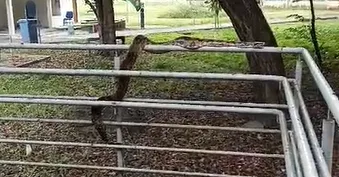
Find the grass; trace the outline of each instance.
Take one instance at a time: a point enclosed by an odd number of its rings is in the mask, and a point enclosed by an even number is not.
[[[110,82],[106,80],[108,83],[104,82],[96,77],[76,78],[57,76],[1,76],[0,79],[1,84],[0,89],[0,94],[39,94],[58,95],[81,96],[97,96],[105,94],[109,92]],[[136,70],[171,71],[204,72],[221,72],[226,73],[247,72],[247,62],[243,54],[204,53],[169,53],[160,55],[154,54],[147,54],[137,63]],[[326,68],[336,68],[338,65],[339,51],[336,39],[339,39],[339,26],[335,20],[331,22],[318,22],[318,33]],[[107,59],[96,56],[94,59],[93,54],[73,53],[62,52],[60,53],[50,53],[53,62],[57,64],[52,67],[80,68],[88,68],[109,69],[111,64]],[[309,39],[299,37],[308,32],[304,30],[295,30],[300,28],[303,24],[297,23],[292,25],[276,25],[272,26],[277,39],[280,46],[297,47],[304,47],[308,49],[312,52],[313,47]],[[42,109],[34,109],[33,113],[31,109],[37,106],[0,105],[0,111],[2,115],[35,116],[37,115],[46,116],[56,115],[61,116],[63,111],[54,106],[46,106]],[[238,40],[233,29],[227,29],[224,30],[193,31],[189,36],[202,38],[219,39],[234,41]],[[168,41],[182,35],[178,33],[170,33],[166,34],[161,34],[149,35],[150,39],[159,42]],[[296,57],[286,56],[285,61],[287,67],[294,67],[294,62]],[[139,81],[136,80],[136,86],[135,93],[141,93],[138,84],[142,84],[143,80]],[[155,88],[150,90],[156,92],[160,91]],[[67,63],[63,61],[68,58]],[[155,87],[160,83],[156,82]],[[131,41],[130,37],[127,41]],[[154,85],[150,82],[149,84]]]
[[[215,14],[210,10],[209,9],[208,7],[200,5],[192,5],[182,4],[174,7],[172,7],[167,11],[164,12],[157,17],[160,18],[172,18],[176,19],[180,18],[184,19],[188,19],[199,18],[197,19],[204,18],[213,18]]]
[[[145,18],[146,28],[159,27],[176,27],[192,25],[209,24],[214,24],[214,18],[209,11],[207,7],[201,4],[203,1],[190,5],[185,1],[177,1],[171,0],[157,1],[145,0]],[[127,24],[128,28],[139,28],[140,24],[140,15],[130,3],[127,4],[123,1],[115,1],[115,5],[114,3],[116,18],[119,19],[123,19],[127,20]],[[271,20],[278,19],[286,19],[286,16],[297,13],[306,17],[310,17],[310,12],[306,9],[285,9],[267,8],[263,8],[263,11],[266,18]],[[94,19],[94,13],[89,13],[86,11],[90,10],[81,0],[77,0],[79,1],[79,12],[80,20],[87,19]],[[316,12],[318,16],[339,16],[339,11],[320,9]],[[220,23],[225,23],[229,22],[228,17],[222,12],[220,16]]]
[[[104,82],[99,80],[95,77],[85,77],[87,78],[79,77],[76,78],[59,76],[45,76],[35,75],[31,76],[27,75],[12,75],[8,76],[1,76],[0,79],[4,84],[0,88],[0,93],[15,94],[30,94],[37,95],[35,94],[46,95],[82,95],[93,96],[97,94],[103,94],[99,90],[103,88],[109,81]],[[41,52],[37,51],[31,51],[28,53],[37,53],[49,55],[52,57],[53,68],[95,68],[108,69],[111,63],[108,61],[103,59],[99,60],[98,57],[92,57],[89,55],[77,55],[80,53],[70,53],[58,52],[50,53],[45,51]],[[0,108],[4,115],[27,116],[31,117],[39,115],[43,117],[52,117],[52,115],[57,116],[62,116],[62,113],[66,110],[60,111],[59,106],[50,106],[32,105],[28,106],[22,105],[15,105],[9,104],[7,105],[2,105]],[[63,61],[65,57],[71,58],[71,60]],[[30,110],[36,110],[32,113]],[[92,63],[89,65],[86,63]]]
[[[165,17],[169,9],[174,9],[179,6],[183,6],[181,5],[185,3],[171,3],[171,1],[164,1],[160,3],[146,2],[145,5],[145,19],[146,27],[150,28],[151,27],[176,27],[186,25],[190,25],[209,24],[214,23],[214,19],[209,17],[201,18],[177,18]],[[138,28],[140,25],[140,12],[137,12],[133,6],[129,3],[127,4],[123,1],[118,1],[114,3],[116,19],[126,19],[128,28]],[[93,13],[87,13],[88,10],[91,10],[88,7],[80,3],[79,4],[79,12],[80,20],[87,19],[92,19],[95,17]],[[209,11],[205,8],[196,8],[205,12]],[[221,19],[222,23],[228,21],[228,19]]]
[[[247,68],[247,63],[243,56],[238,54],[228,54],[226,55],[218,53],[212,54],[189,54],[190,59],[189,61],[193,63],[187,63],[187,66],[195,65],[197,59],[197,55],[200,56],[199,62],[205,62],[205,66],[200,66],[203,71],[211,71],[209,70],[224,72],[234,71],[241,72],[245,71]],[[313,45],[310,40],[308,30],[305,26],[308,23],[294,23],[296,24],[284,25],[273,25],[272,28],[277,39],[279,46],[294,47],[304,47],[313,53]],[[317,27],[319,43],[322,49],[322,53],[324,60],[325,67],[332,68],[338,65],[338,52],[336,39],[339,37],[338,32],[338,25],[336,20],[334,21],[318,22],[318,27]],[[229,41],[237,41],[237,37],[233,29],[229,29],[225,30],[218,30],[198,31],[192,32],[190,36],[202,38],[217,39],[221,39]],[[176,69],[183,68],[182,71],[187,70],[195,70],[190,68],[183,69],[184,65],[178,64],[178,68],[171,65],[176,63],[171,60],[163,59],[159,55],[160,60],[155,60],[159,62],[161,67],[168,66],[165,70],[174,68]],[[176,37],[180,36],[180,34],[170,33],[168,34],[159,34],[150,36],[151,39],[157,41],[167,41]],[[285,62],[288,67],[292,67],[294,65],[295,57],[287,56],[289,57],[285,57]],[[188,61],[182,57],[178,59]]]

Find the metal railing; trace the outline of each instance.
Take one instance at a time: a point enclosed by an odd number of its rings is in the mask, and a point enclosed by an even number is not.
[[[231,112],[237,113],[268,114],[276,115],[280,124],[280,130],[239,128],[233,127],[201,126],[192,126],[173,124],[162,124],[123,122],[120,118],[115,122],[109,121],[103,122],[108,125],[121,126],[162,127],[192,129],[211,129],[215,130],[274,133],[281,133],[284,154],[270,154],[224,151],[218,151],[195,149],[168,148],[122,145],[121,132],[117,137],[118,145],[76,143],[9,139],[0,139],[0,143],[8,143],[31,144],[67,146],[98,147],[106,147],[118,149],[118,167],[106,167],[94,166],[44,163],[0,160],[0,164],[47,166],[74,168],[103,169],[116,171],[196,176],[233,176],[231,175],[174,171],[125,168],[123,164],[123,158],[120,149],[139,149],[161,151],[183,152],[228,155],[237,155],[285,159],[286,172],[288,177],[300,176],[315,177],[330,177],[332,151],[331,146],[320,146],[314,130],[300,90],[302,74],[302,62],[306,63],[334,118],[339,125],[339,101],[307,50],[300,48],[282,48],[266,47],[261,49],[251,48],[223,47],[204,47],[194,50],[190,50],[176,46],[154,46],[150,45],[145,47],[145,50],[164,51],[213,52],[235,52],[239,53],[256,52],[287,53],[301,56],[297,62],[295,79],[290,79],[280,76],[275,76],[243,74],[190,73],[186,72],[165,72],[106,70],[64,69],[11,68],[0,67],[0,74],[30,74],[76,76],[125,76],[151,78],[201,79],[208,80],[235,80],[279,82],[282,86],[285,94],[287,105],[275,104],[220,102],[150,99],[127,99],[118,102],[94,101],[95,98],[79,97],[61,97],[26,95],[0,95],[0,103],[48,104],[67,105],[96,105],[116,107],[167,109],[184,110]],[[128,50],[129,45],[89,45],[67,44],[0,44],[0,49],[53,49],[58,50],[62,49],[83,50]],[[46,122],[51,123],[84,124],[92,123],[85,120],[77,120],[18,118],[2,117],[0,121]],[[292,123],[292,130],[288,131],[286,124],[286,117],[280,109],[287,109]],[[331,141],[334,132],[328,132],[321,138]],[[292,83],[294,89],[290,88]]]

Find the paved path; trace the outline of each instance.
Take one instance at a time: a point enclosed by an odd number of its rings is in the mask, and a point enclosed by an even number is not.
[[[142,29],[136,30],[130,30],[118,31],[116,32],[117,36],[135,36],[140,34],[143,35],[161,33],[182,32],[186,31],[199,30],[204,30],[215,29],[214,24],[204,24],[206,25],[185,26],[186,27],[165,28]],[[50,42],[56,41],[60,42],[63,41],[67,42],[68,41],[85,40],[89,38],[97,38],[99,34],[95,33],[90,33],[83,31],[76,31],[77,34],[71,36],[67,34],[67,31],[65,31],[60,33],[52,35],[48,35],[42,36],[42,42],[45,43],[50,43],[47,41],[52,41]],[[273,21],[269,23],[271,24],[275,24],[288,23],[297,22],[297,20],[276,20],[278,21]],[[224,23],[226,24],[221,24],[219,28],[232,28],[232,24],[230,23]]]
[[[86,31],[76,30],[74,35],[68,35],[67,31],[51,30],[47,29],[43,29],[41,33],[41,39],[42,43],[64,43],[74,41],[85,40],[91,38],[98,38],[98,33],[90,33]],[[138,30],[131,30],[117,31],[117,36],[133,36],[141,34],[143,35],[161,33],[180,32],[196,30],[204,30],[215,29],[214,24],[207,24],[203,25],[200,25],[180,27],[170,28],[158,28]],[[299,22],[296,20],[269,20],[269,24],[277,24],[290,23]],[[4,33],[0,33],[0,43],[6,43],[10,42],[9,36],[3,32]],[[20,43],[20,34],[18,33],[12,37],[12,43]],[[232,28],[232,23],[224,23],[226,24],[221,24],[219,28]]]

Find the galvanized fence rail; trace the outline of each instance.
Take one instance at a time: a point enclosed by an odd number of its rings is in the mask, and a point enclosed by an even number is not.
[[[118,126],[118,130],[122,126],[161,127],[191,129],[202,129],[232,131],[275,133],[280,133],[283,144],[284,154],[269,154],[227,151],[215,151],[209,150],[140,146],[123,145],[121,130],[117,132],[117,144],[97,144],[62,142],[26,140],[10,139],[0,139],[0,143],[8,143],[31,144],[66,146],[97,147],[106,147],[118,150],[118,167],[111,167],[93,166],[69,164],[56,164],[32,162],[0,160],[0,164],[42,166],[49,166],[71,168],[103,169],[116,171],[196,176],[235,176],[233,175],[173,171],[130,168],[125,168],[120,149],[141,149],[145,150],[179,152],[246,156],[272,158],[285,158],[286,173],[288,177],[300,176],[315,177],[330,177],[332,151],[334,131],[327,131],[323,134],[322,141],[327,140],[321,147],[313,128],[312,123],[301,94],[302,63],[305,63],[323,96],[334,119],[339,123],[339,101],[328,83],[316,65],[308,51],[302,48],[282,48],[266,47],[261,49],[253,48],[221,47],[204,47],[194,50],[190,50],[176,46],[151,46],[146,46],[145,50],[164,51],[213,52],[235,52],[239,53],[256,52],[286,53],[299,55],[296,68],[296,74],[294,80],[279,76],[270,76],[243,74],[190,73],[186,72],[166,72],[132,71],[112,70],[58,69],[14,68],[0,67],[0,74],[29,74],[75,76],[107,76],[111,77],[124,76],[151,78],[201,79],[208,80],[232,80],[265,81],[277,82],[281,84],[286,97],[287,105],[275,104],[242,103],[230,102],[187,101],[181,100],[143,99],[128,98],[122,101],[96,101],[92,98],[82,97],[60,97],[33,95],[0,95],[0,103],[48,104],[65,105],[96,105],[116,107],[167,109],[226,112],[260,114],[271,114],[278,117],[280,125],[280,130],[254,129],[231,127],[181,125],[175,124],[161,124],[125,122],[118,118],[116,122],[106,120],[105,124]],[[62,49],[83,50],[127,50],[129,45],[89,45],[67,44],[0,44],[0,49],[51,49],[58,50]],[[0,121],[42,122],[76,124],[90,124],[91,122],[84,120],[73,120],[26,118],[1,117]],[[285,114],[278,109],[287,109],[292,123],[292,130],[287,130]],[[333,119],[329,118],[323,121],[325,126],[334,126]],[[116,57],[116,64],[119,59]]]

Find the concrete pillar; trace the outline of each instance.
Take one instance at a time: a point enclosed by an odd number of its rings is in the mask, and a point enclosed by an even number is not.
[[[74,23],[78,23],[79,21],[78,11],[78,7],[77,0],[72,0],[72,4],[74,17]]]
[[[13,9],[12,0],[6,0],[6,4],[7,18],[8,27],[9,35],[12,36],[15,34],[15,25],[13,13]]]
[[[46,0],[47,16],[47,23],[49,28],[52,28],[53,24],[52,19],[53,14],[51,13],[53,13],[52,10],[52,0]]]

